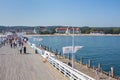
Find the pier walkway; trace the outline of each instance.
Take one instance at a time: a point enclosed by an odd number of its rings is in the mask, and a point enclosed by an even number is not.
[[[33,49],[27,44],[24,45],[27,47],[27,53],[25,54],[19,54],[19,48],[10,48],[10,45],[7,45],[0,48],[0,80],[70,80],[67,78],[61,73],[47,62],[45,63],[43,63],[43,59],[39,54],[35,54]]]
[[[74,62],[74,68],[80,71],[81,72],[82,72],[88,75],[97,80],[118,80],[116,79],[111,77],[104,74],[100,72],[99,71],[97,75],[96,72],[96,71],[90,68],[89,68],[85,65],[81,64],[77,62]],[[66,58],[66,59],[62,57],[57,59],[59,59],[59,60],[67,64],[68,62],[72,62],[71,63],[73,62],[69,61],[70,60]]]

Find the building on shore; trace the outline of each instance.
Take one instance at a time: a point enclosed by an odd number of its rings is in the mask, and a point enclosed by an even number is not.
[[[105,34],[104,33],[103,31],[93,31],[89,33],[92,34],[96,34],[94,35],[99,34],[97,35],[101,34]]]
[[[81,28],[73,28],[61,27],[62,28],[57,28],[55,29],[56,33],[64,34],[64,33],[68,34],[72,34],[73,33],[73,29],[75,34],[79,34],[81,32],[80,29]]]

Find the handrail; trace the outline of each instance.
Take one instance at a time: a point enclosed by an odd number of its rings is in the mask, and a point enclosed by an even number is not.
[[[67,76],[72,79],[75,80],[95,80],[95,79],[79,71],[75,69],[74,69],[66,64],[52,57],[50,56],[52,55],[49,55],[48,62],[54,66],[55,67],[66,76]],[[35,51],[36,49],[38,53],[39,53],[44,57],[46,56],[44,55],[46,52],[50,54],[52,53],[49,52],[44,50],[44,51],[38,48],[37,48],[33,43],[31,47],[35,49]],[[29,45],[31,45],[30,42]]]
[[[77,80],[96,80],[91,77],[75,69],[72,69],[71,67],[64,63],[58,60],[51,57],[49,57],[48,60],[51,64],[59,69],[59,67],[60,67],[62,71],[66,76],[71,77],[72,77]],[[64,71],[65,71],[65,72],[64,73]]]

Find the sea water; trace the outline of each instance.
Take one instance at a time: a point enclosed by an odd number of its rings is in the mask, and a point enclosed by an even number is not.
[[[114,67],[115,71],[115,75],[120,76],[120,36],[75,36],[75,46],[85,46],[77,52],[75,53],[76,55],[77,60],[79,61],[81,56],[83,57],[83,62],[84,64],[88,63],[89,58],[92,62],[92,66],[98,67],[96,66],[100,63],[102,67],[102,69],[108,72],[109,72],[111,67]],[[28,40],[32,43],[35,43],[38,47],[41,44],[52,48],[54,52],[55,50],[56,52],[56,50],[62,53],[62,47],[67,46],[71,46],[72,44],[72,36],[40,36],[42,37],[38,36],[33,36],[35,37],[32,37]],[[44,40],[40,41],[34,41],[34,38],[41,38]]]

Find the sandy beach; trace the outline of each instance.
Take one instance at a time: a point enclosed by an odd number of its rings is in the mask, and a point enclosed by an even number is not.
[[[73,34],[26,34],[28,35],[23,35],[27,37],[38,36],[72,36]],[[75,37],[76,36],[120,36],[120,34],[74,34]],[[0,37],[4,37],[6,35],[0,34]]]
[[[26,35],[26,37],[37,36],[72,36],[73,34],[28,34],[30,35]],[[120,34],[74,34],[75,37],[76,36],[120,36]]]

